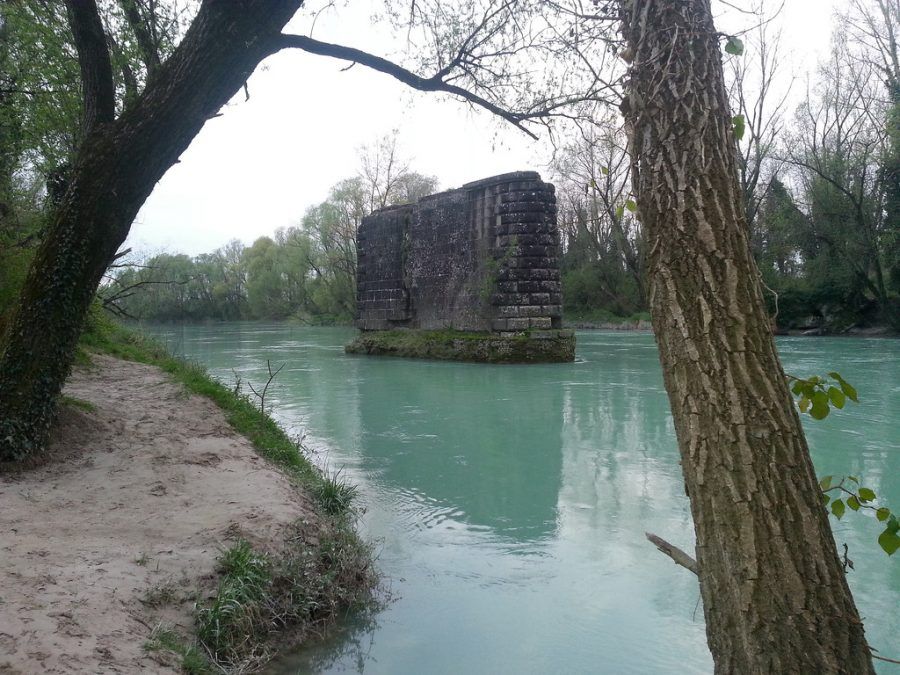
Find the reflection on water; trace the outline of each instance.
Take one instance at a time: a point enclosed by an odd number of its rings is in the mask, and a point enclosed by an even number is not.
[[[353,334],[351,330],[302,328],[281,324],[230,324],[150,329],[227,381],[264,381],[265,359],[287,364],[266,397],[280,421],[321,453],[320,460],[343,470],[362,488],[364,533],[378,544],[379,562],[394,599],[378,615],[351,618],[326,643],[282,659],[271,672],[460,673],[702,673],[711,671],[695,578],[657,553],[642,535],[651,530],[690,550],[693,534],[653,338],[639,334],[579,333],[578,360],[570,365],[497,366],[344,356],[342,346]],[[900,506],[900,425],[895,412],[900,404],[900,343],[883,340],[791,340],[779,343],[788,371],[803,375],[837,369],[860,387],[864,402],[809,428],[818,473],[856,473],[895,506]],[[849,544],[857,569],[849,576],[873,645],[890,652],[900,625],[895,609],[900,601],[900,565],[876,550],[877,522],[856,516],[836,525],[836,536]]]

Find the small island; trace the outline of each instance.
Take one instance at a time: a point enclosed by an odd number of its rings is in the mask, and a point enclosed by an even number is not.
[[[362,220],[357,236],[357,326],[363,333],[345,348],[350,353],[504,363],[573,362],[576,342],[572,331],[562,329],[562,301],[559,262],[559,231],[556,225],[556,201],[554,185],[542,181],[539,173],[524,171],[500,175],[469,183],[461,188],[425,197],[416,203],[380,209]]]

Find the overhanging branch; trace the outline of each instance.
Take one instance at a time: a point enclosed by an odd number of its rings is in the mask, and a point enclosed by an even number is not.
[[[420,91],[445,93],[459,97],[494,114],[512,124],[535,140],[538,136],[524,126],[524,122],[546,116],[551,111],[543,110],[525,113],[514,113],[462,87],[449,83],[442,76],[448,75],[443,71],[427,79],[395,63],[381,57],[350,47],[319,41],[306,36],[283,34],[276,42],[276,50],[288,48],[296,48],[307,52],[360,64],[377,71],[391,76],[410,87]]]

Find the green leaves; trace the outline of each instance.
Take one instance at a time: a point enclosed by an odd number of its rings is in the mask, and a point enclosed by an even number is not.
[[[734,55],[739,55],[743,54],[744,49],[744,45],[742,41],[738,37],[732,36],[728,38],[724,49],[726,53]]]
[[[900,522],[895,515],[891,515],[886,528],[878,538],[878,543],[889,556],[894,554],[900,547],[900,536],[897,531],[900,531]]]
[[[625,208],[629,211],[633,213],[637,211],[637,206],[635,201],[631,199],[627,199],[625,203]]]
[[[870,489],[862,486],[859,490],[859,497],[863,502],[867,502],[872,501],[876,499],[876,495],[874,491]]]
[[[831,511],[833,515],[839,519],[841,519],[845,512],[845,506],[844,502],[840,499],[835,499],[831,504]]]
[[[844,380],[838,372],[830,372],[827,377],[815,375],[805,379],[789,376],[792,381],[791,391],[797,399],[797,404],[801,413],[807,413],[816,420],[821,420],[829,416],[832,406],[840,410],[845,406],[847,398],[858,403],[858,397],[855,388]]]
[[[828,377],[830,377],[839,383],[841,391],[844,394],[854,402],[858,402],[858,398],[856,389],[853,386],[846,382],[838,372],[830,372]]]
[[[888,507],[877,507],[870,504],[877,498],[875,491],[867,487],[859,486],[859,479],[855,476],[848,476],[841,478],[836,484],[832,475],[826,475],[819,482],[819,487],[822,491],[821,495],[823,504],[836,518],[841,519],[848,508],[855,512],[865,509],[873,511],[878,522],[886,523],[885,530],[878,536],[878,542],[882,549],[889,555],[893,555],[900,547],[900,522]],[[831,491],[838,491],[847,497],[833,499],[827,494]],[[854,489],[851,483],[859,487]]]
[[[821,391],[815,391],[812,397],[812,405],[809,414],[815,419],[820,420],[826,418],[830,412],[829,401],[828,395]]]
[[[744,115],[740,114],[732,117],[733,132],[736,140],[740,141],[743,137],[745,132],[745,119]]]
[[[845,404],[846,398],[845,394],[839,389],[832,386],[828,388],[827,394],[830,401],[833,406],[839,409],[843,408]]]

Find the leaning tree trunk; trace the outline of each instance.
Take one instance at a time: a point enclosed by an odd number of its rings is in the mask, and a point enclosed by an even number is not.
[[[717,673],[872,673],[873,669],[862,625],[839,561],[805,438],[778,358],[751,251],[737,174],[736,150],[724,84],[719,45],[708,0],[623,0],[623,30],[631,63],[627,93],[623,107],[630,134],[634,189],[646,239],[649,300],[696,530],[696,551],[709,645]]]
[[[49,226],[26,279],[20,302],[0,345],[0,460],[21,459],[44,444],[61,387],[68,374],[85,315],[106,267],[126,237],[135,216],[158,180],[176,161],[207,120],[240,88],[260,61],[277,49],[279,33],[303,0],[212,0],[204,2],[180,46],[164,64],[155,70],[143,94],[118,120],[112,120],[112,81],[107,72],[108,61],[96,39],[96,7],[87,0],[70,0],[69,10],[84,81],[86,135],[78,152],[64,197],[51,214]]]

